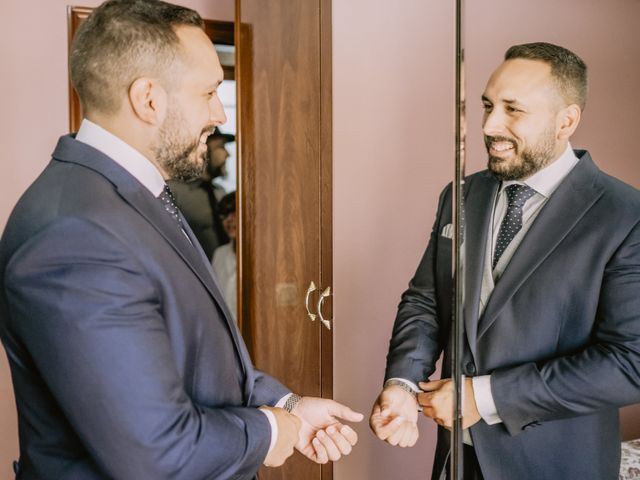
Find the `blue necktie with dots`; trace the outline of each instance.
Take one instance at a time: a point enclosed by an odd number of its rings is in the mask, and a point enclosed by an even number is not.
[[[180,216],[178,207],[175,201],[175,198],[169,186],[165,184],[163,190],[157,198],[161,201],[165,209],[174,219],[178,224],[181,230],[185,233],[185,230]]]
[[[526,185],[517,184],[513,184],[506,187],[505,190],[507,197],[508,203],[506,215],[503,219],[499,229],[494,255],[492,268],[495,268],[501,256],[515,236],[522,229],[523,211],[523,207],[527,200],[533,196],[535,191]]]

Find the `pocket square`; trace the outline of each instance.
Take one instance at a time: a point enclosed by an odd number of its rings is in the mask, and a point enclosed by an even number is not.
[[[449,224],[445,225],[442,230],[441,232],[441,236],[450,239],[453,237],[453,226],[450,222]]]

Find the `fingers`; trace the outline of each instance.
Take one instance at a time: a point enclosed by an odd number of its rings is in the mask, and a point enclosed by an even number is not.
[[[313,438],[312,443],[315,453],[315,458],[312,459],[317,463],[322,464],[326,464],[329,460],[327,452],[320,440],[317,438]]]
[[[326,451],[328,459],[332,461],[336,461],[342,456],[339,449],[331,437],[323,430],[319,430],[316,435],[316,439],[318,439]]]
[[[322,464],[332,461],[337,461],[344,455],[350,454],[358,439],[357,433],[350,427],[345,425],[337,424],[329,427],[325,430],[319,430],[311,441],[312,453],[302,451],[306,456],[317,463]]]
[[[423,391],[428,392],[437,390],[450,381],[449,379],[440,379],[442,380],[438,380],[427,382],[419,382],[419,386]]]
[[[350,429],[355,435],[355,442],[352,444],[342,432],[346,427],[341,428],[340,429],[341,425],[337,425],[326,428],[326,432],[333,441],[341,455],[348,455],[352,451],[352,447],[357,441],[357,435],[354,431]],[[354,435],[351,435],[352,440]]]
[[[402,439],[399,441],[398,446],[404,448],[408,447],[412,447],[416,442],[419,436],[419,432],[417,426],[415,427],[406,429],[405,433]]]
[[[420,385],[426,392],[417,394],[418,403],[422,406],[422,413],[427,417],[431,418],[439,425],[448,429],[452,427],[453,420],[452,419],[453,400],[451,391],[448,385],[450,381],[447,379],[431,382],[421,382]]]
[[[419,398],[419,402],[422,407],[422,412],[424,416],[430,418],[440,426],[447,427],[446,419],[441,416],[438,409],[434,407],[431,401],[431,393],[424,393]]]
[[[422,413],[426,416],[432,417],[433,419],[433,414],[437,409],[440,404],[441,397],[436,398],[437,392],[432,391],[432,392],[419,393],[417,396],[417,401],[419,405],[422,409]]]
[[[332,416],[336,417],[352,422],[359,422],[363,420],[364,416],[362,413],[356,412],[350,408],[344,405],[334,401],[332,401],[329,408],[329,412]]]
[[[351,427],[345,425],[340,427],[340,432],[345,439],[353,446],[357,443],[358,439],[358,435],[357,434]]]
[[[383,417],[378,418],[374,419],[372,416],[372,426],[376,435],[382,440],[386,440],[400,428],[405,421],[404,417],[396,417],[390,421],[388,421]]]
[[[431,407],[423,406],[423,410],[422,411],[423,415],[429,418],[435,419],[436,418],[436,414],[435,410]]]
[[[386,440],[389,444],[394,446],[398,445],[403,438],[408,428],[406,422],[403,422],[403,424],[389,435]]]
[[[413,446],[417,440],[419,435],[417,424],[405,421],[403,425],[392,434],[387,440],[388,443],[392,445],[401,447],[403,448]]]

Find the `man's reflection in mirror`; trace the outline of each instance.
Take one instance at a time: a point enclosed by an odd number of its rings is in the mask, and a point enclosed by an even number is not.
[[[215,178],[226,176],[226,160],[230,156],[225,147],[227,143],[235,141],[235,135],[223,133],[216,127],[215,131],[207,138],[207,162],[206,167],[201,177],[188,180],[172,180],[168,182],[176,198],[176,202],[202,247],[207,257],[211,260],[216,248],[229,242],[229,238],[223,226],[219,213],[219,201],[224,194],[224,189],[214,183]]]

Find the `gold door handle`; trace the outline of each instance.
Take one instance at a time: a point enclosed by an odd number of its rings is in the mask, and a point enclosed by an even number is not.
[[[331,320],[326,320],[328,319],[323,318],[322,311],[322,305],[325,299],[331,295],[331,287],[327,287],[321,294],[318,301],[317,306],[317,310],[319,317],[321,323],[329,330],[331,330]]]
[[[317,289],[315,284],[312,280],[307,290],[305,300],[305,305],[307,312],[308,315],[311,320],[311,321],[315,321],[317,317],[317,315],[311,312],[309,308],[309,302],[311,293],[315,291]]]

